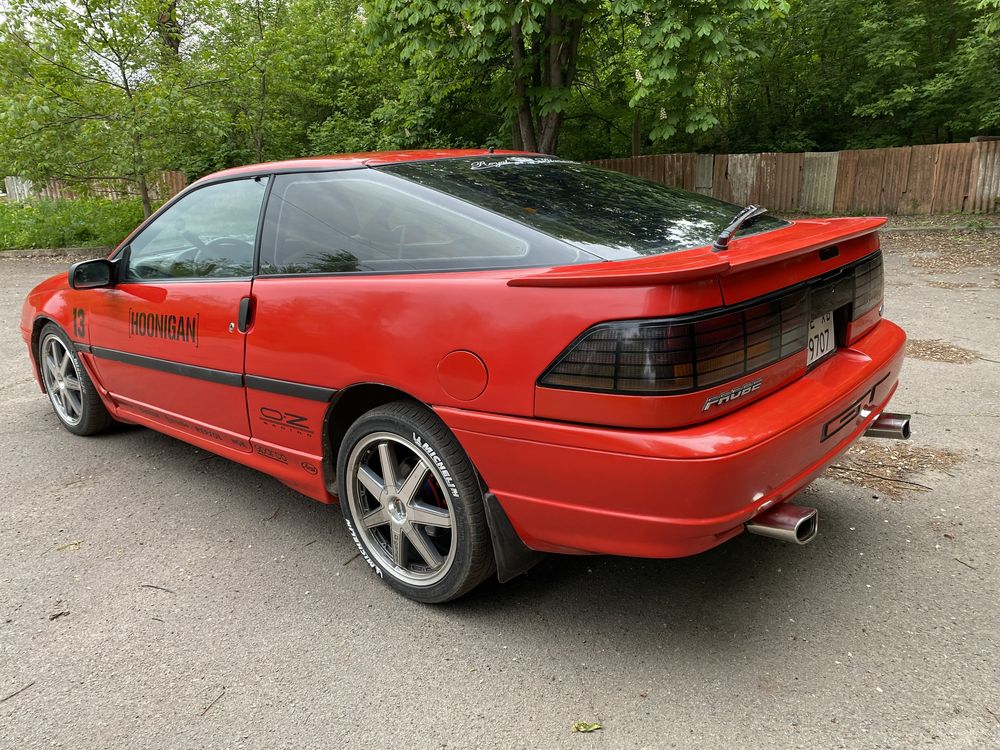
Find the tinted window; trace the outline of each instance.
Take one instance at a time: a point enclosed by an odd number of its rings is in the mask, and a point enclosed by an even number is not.
[[[478,205],[568,242],[572,242],[604,258],[613,259],[665,253],[710,244],[740,209],[720,200],[591,166],[544,157],[493,156],[397,164],[381,169]],[[741,236],[785,226],[780,219],[764,216],[751,225],[745,223]]]
[[[129,279],[208,278],[248,277],[252,274],[254,248],[261,206],[266,186],[266,178],[231,181],[203,187],[188,194],[167,209],[130,242],[128,273]]]
[[[266,274],[339,273],[384,271],[453,270],[565,264],[598,259],[491,213],[378,171],[366,169],[324,173],[285,174],[275,177],[265,216],[260,272]]]

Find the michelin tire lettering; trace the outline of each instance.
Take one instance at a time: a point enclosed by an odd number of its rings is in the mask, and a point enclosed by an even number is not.
[[[413,442],[419,448],[429,457],[441,474],[447,486],[453,497],[458,498],[459,494],[458,490],[450,473],[442,460],[430,445],[424,441],[416,433],[412,433]]]

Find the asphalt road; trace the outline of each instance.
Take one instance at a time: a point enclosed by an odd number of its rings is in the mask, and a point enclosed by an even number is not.
[[[380,583],[357,557],[336,508],[313,503],[264,476],[145,429],[125,428],[103,438],[79,439],[62,430],[32,380],[16,325],[22,297],[33,284],[66,265],[61,259],[0,258],[0,455],[0,747],[5,748],[765,748],[1000,748],[1000,594],[998,584],[1000,427],[1000,248],[986,255],[988,266],[928,271],[926,260],[949,238],[912,236],[908,251],[888,249],[888,311],[915,339],[948,341],[977,355],[968,365],[910,359],[893,407],[914,413],[913,447],[919,453],[951,450],[960,462],[951,469],[907,475],[932,491],[902,484],[897,499],[862,484],[865,475],[820,479],[801,501],[821,508],[821,531],[815,543],[801,548],[746,535],[696,558],[667,561],[554,556],[508,585],[491,584],[450,606],[430,607],[404,601]],[[573,734],[570,727],[579,720],[604,724],[594,734]]]

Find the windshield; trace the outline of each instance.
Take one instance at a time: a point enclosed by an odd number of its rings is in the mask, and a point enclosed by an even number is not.
[[[520,222],[549,235],[578,246],[605,259],[619,259],[660,254],[711,244],[741,208],[717,199],[592,166],[541,156],[487,156],[396,164],[380,168]],[[742,226],[741,236],[779,228],[788,223],[775,217],[763,216]]]

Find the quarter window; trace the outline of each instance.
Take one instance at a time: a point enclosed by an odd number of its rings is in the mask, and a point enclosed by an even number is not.
[[[276,175],[265,214],[260,274],[303,274],[499,268],[579,262],[595,258],[479,208],[375,170]]]
[[[127,278],[133,280],[188,278],[246,278],[252,275],[255,242],[261,206],[265,192],[267,177],[222,182],[197,189],[180,199],[152,222],[130,243]]]

